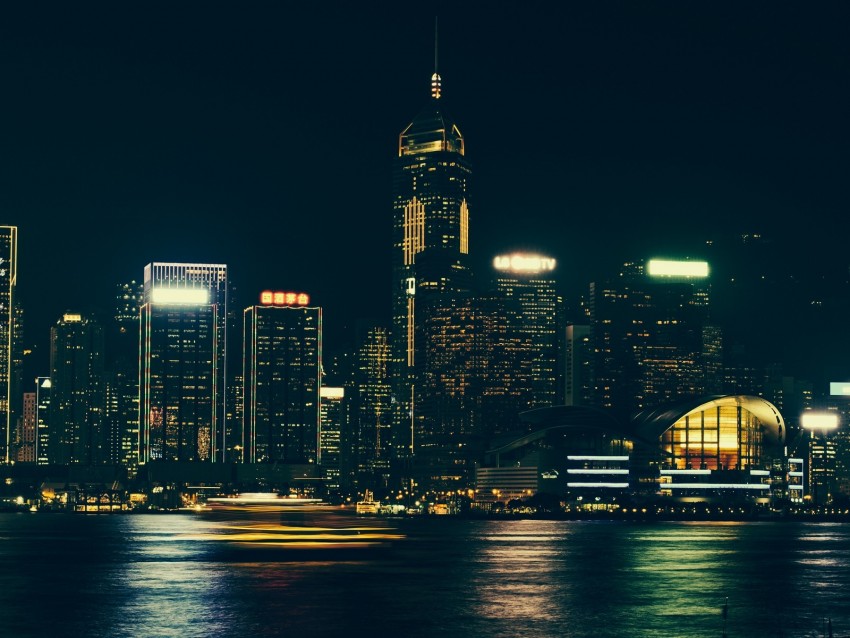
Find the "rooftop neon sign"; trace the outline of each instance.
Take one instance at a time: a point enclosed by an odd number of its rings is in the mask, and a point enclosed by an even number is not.
[[[494,257],[493,265],[496,270],[530,274],[551,271],[555,269],[556,263],[555,259],[535,254],[518,253]]]
[[[191,305],[203,305],[209,303],[209,291],[203,288],[157,287],[152,290],[151,296],[151,300],[154,304]]]
[[[308,294],[301,292],[279,291],[271,291],[267,290],[260,293],[260,303],[263,305],[286,306],[306,306],[311,302]]]

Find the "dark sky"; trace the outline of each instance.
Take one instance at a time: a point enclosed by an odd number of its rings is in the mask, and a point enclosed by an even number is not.
[[[154,260],[225,262],[246,306],[262,288],[305,290],[325,309],[326,336],[332,344],[357,317],[389,315],[390,172],[399,133],[426,103],[433,64],[434,17],[439,16],[440,66],[446,107],[463,131],[474,173],[471,201],[471,252],[485,265],[496,253],[518,247],[539,248],[556,257],[566,294],[577,294],[604,271],[648,253],[684,254],[721,233],[762,232],[777,238],[777,250],[799,264],[844,268],[847,235],[850,91],[850,6],[845,3],[691,2],[556,3],[238,2],[5,3],[0,10],[0,222],[20,226],[19,291],[27,313],[27,342],[46,345],[48,327],[66,310],[108,309],[115,283],[141,278],[144,264]]]

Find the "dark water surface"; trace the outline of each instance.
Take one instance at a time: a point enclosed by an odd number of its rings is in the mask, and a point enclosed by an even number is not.
[[[723,523],[656,523],[464,520],[443,517],[375,522],[342,515],[272,515],[222,520],[191,514],[126,515],[2,514],[0,518],[0,637],[291,636],[315,637],[378,636],[467,638],[530,637],[721,637],[723,629],[722,606],[728,596],[728,637],[821,636],[830,617],[835,636],[850,636],[850,526],[838,523],[745,522]],[[358,529],[379,524],[383,529]]]

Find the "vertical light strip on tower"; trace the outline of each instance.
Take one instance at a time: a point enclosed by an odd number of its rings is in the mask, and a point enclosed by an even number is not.
[[[469,229],[469,213],[466,200],[464,199],[461,204],[460,215],[460,252],[467,255],[469,252],[469,241],[468,237]]]

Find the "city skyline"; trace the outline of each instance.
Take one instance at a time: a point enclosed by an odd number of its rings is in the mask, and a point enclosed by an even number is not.
[[[2,44],[12,99],[4,105],[11,128],[0,196],[5,222],[19,227],[20,256],[18,294],[25,307],[25,343],[42,349],[49,329],[64,312],[109,311],[114,286],[141,277],[142,266],[155,260],[228,264],[242,308],[252,304],[261,289],[306,290],[325,311],[326,337],[338,345],[359,317],[373,316],[389,325],[390,303],[391,168],[400,132],[427,100],[434,63],[434,16],[439,21],[439,66],[446,109],[462,126],[475,176],[470,246],[480,272],[495,255],[527,247],[558,259],[557,280],[573,300],[592,282],[635,258],[700,252],[708,239],[755,232],[775,240],[778,252],[805,272],[822,259],[825,276],[846,279],[846,258],[836,252],[840,233],[828,232],[847,203],[840,183],[848,160],[841,154],[846,93],[839,73],[850,55],[838,29],[844,9],[773,7],[770,16],[753,7],[569,6],[563,15],[540,3],[521,10],[508,4],[423,11],[405,6],[382,12],[333,3],[315,8],[257,6],[239,11],[207,4],[202,12],[153,4],[143,11],[117,7],[62,8],[39,15],[24,7],[8,10],[7,23],[19,27]]]

